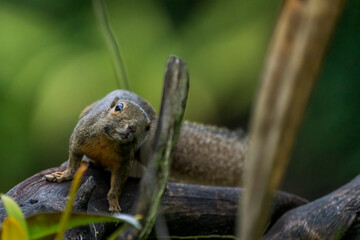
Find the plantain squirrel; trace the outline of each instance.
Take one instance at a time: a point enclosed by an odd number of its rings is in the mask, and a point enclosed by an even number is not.
[[[109,211],[121,212],[118,200],[125,182],[129,174],[131,163],[135,160],[140,161],[140,152],[152,145],[154,139],[157,122],[157,117],[154,109],[148,102],[136,94],[125,90],[115,90],[96,102],[85,108],[80,115],[79,120],[70,138],[68,167],[64,172],[55,172],[45,176],[45,180],[61,182],[72,179],[81,162],[84,154],[96,163],[110,170],[111,174],[110,188],[108,195]],[[181,127],[178,141],[173,154],[171,173],[171,180],[180,181],[191,183],[234,186],[238,185],[241,177],[245,153],[247,149],[247,138],[239,132],[233,132],[226,129],[202,125],[188,122],[184,122]]]
[[[123,90],[115,90],[100,100],[85,108],[80,115],[79,120],[70,138],[69,151],[69,162],[67,168],[64,172],[55,172],[45,176],[46,180],[60,182],[72,179],[81,162],[84,155],[92,159],[95,163],[103,166],[111,171],[111,178],[110,189],[108,193],[109,211],[120,212],[121,210],[118,201],[120,194],[129,172],[131,163],[134,158],[136,153],[149,137],[153,138],[156,121],[156,116],[155,112],[149,103],[137,95],[131,92]]]

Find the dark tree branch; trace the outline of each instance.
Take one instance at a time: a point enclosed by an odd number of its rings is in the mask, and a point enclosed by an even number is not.
[[[160,207],[159,212],[165,219],[170,235],[176,236],[203,235],[234,235],[238,197],[243,195],[243,190],[239,188],[227,187],[217,187],[174,183],[170,183],[165,191]],[[62,171],[66,167],[60,167],[45,170],[23,181],[10,190],[7,194],[13,198],[20,205],[26,217],[39,212],[51,212],[64,210],[71,182],[50,183],[43,180],[44,175],[54,171]],[[81,181],[81,185],[76,196],[74,208],[82,211],[91,213],[108,212],[108,204],[106,195],[110,187],[110,173],[102,170],[89,168],[85,173]],[[112,223],[96,224],[73,229],[66,232],[67,239],[80,234],[85,239],[102,239],[109,235],[117,227]],[[307,201],[297,196],[282,192],[276,192],[273,202],[272,223],[276,221],[283,213],[297,206],[307,203]],[[140,183],[140,179],[129,178],[122,193],[120,200],[123,212],[130,213],[136,199]],[[1,203],[0,206],[0,223],[4,220],[6,213]]]
[[[264,240],[280,239],[291,239],[297,237],[301,239],[331,239],[341,230],[344,235],[344,240],[359,239],[360,191],[360,175],[352,181],[326,196],[310,203],[299,197],[285,192],[276,192],[272,202],[271,220]],[[159,211],[164,216],[170,236],[225,235],[234,235],[236,226],[237,204],[239,196],[243,197],[244,193],[243,189],[230,187],[217,187],[185,184],[169,183],[168,187],[164,193]],[[55,183],[50,183],[43,180],[44,175],[56,171],[63,171],[64,167],[45,170],[23,181],[10,190],[7,195],[13,198],[20,206],[26,217],[39,212],[48,212],[61,211],[65,206],[71,182]],[[102,170],[89,168],[85,173],[76,197],[74,209],[78,209],[92,213],[107,213],[108,207],[106,195],[110,187],[110,173]],[[80,234],[85,239],[103,239],[114,231],[117,226],[109,224],[95,224],[70,230],[66,233],[67,239]],[[139,179],[129,178],[120,198],[120,203],[124,212],[129,214],[136,199],[140,183]],[[6,213],[2,203],[0,203],[0,223],[4,220]],[[155,236],[153,231],[149,237]]]
[[[323,197],[312,202],[289,211],[282,216],[269,231],[265,236],[263,240],[305,239],[312,240],[339,239],[344,236],[348,235],[349,239],[360,239],[360,233],[358,230],[357,234],[350,237],[350,233],[346,234],[355,223],[360,224],[360,175],[350,182],[337,190]]]

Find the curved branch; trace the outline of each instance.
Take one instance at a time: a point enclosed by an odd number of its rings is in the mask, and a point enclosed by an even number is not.
[[[265,240],[305,239],[311,240],[326,239],[339,239],[347,234],[350,234],[349,229],[360,222],[360,175],[348,183],[330,194],[329,194],[312,202],[289,211],[282,216],[267,233],[263,239]],[[355,234],[358,234],[345,239],[359,239],[360,235],[359,228]]]
[[[164,193],[160,207],[159,212],[164,218],[171,236],[228,235],[234,235],[237,210],[238,198],[243,196],[243,189],[231,187],[219,187],[174,183],[170,183]],[[41,212],[51,212],[64,210],[71,182],[51,183],[43,180],[44,175],[57,171],[63,171],[66,167],[59,167],[42,171],[18,184],[6,194],[11,197],[19,204],[26,217]],[[74,210],[92,213],[108,213],[108,204],[106,195],[110,187],[110,173],[100,169],[94,169],[90,166],[83,176],[80,187],[75,198]],[[116,228],[113,223],[95,224],[68,230],[65,235],[69,238],[80,235],[85,239],[103,239],[110,235]],[[276,221],[282,214],[296,207],[307,203],[307,201],[297,196],[282,192],[277,192],[273,198],[272,223]],[[124,213],[130,213],[138,194],[140,180],[135,178],[129,178],[120,197],[120,203]],[[0,223],[5,219],[6,212],[0,201]],[[149,236],[155,236],[154,231]]]

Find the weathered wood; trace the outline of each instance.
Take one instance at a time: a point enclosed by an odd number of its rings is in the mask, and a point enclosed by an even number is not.
[[[168,187],[165,191],[159,211],[165,217],[170,235],[181,236],[218,234],[219,235],[234,235],[238,197],[243,195],[243,190],[239,188],[227,187],[217,187],[185,184],[173,183],[169,183]],[[20,183],[10,190],[7,194],[16,200],[21,207],[25,215],[28,216],[39,212],[60,211],[64,209],[71,181],[60,183],[51,183],[47,182],[43,179],[44,175],[54,171],[60,171],[65,169],[65,167],[60,167],[42,171],[27,179]],[[99,169],[89,168],[85,173],[81,183],[82,184],[76,197],[74,209],[92,212],[108,212],[108,205],[106,196],[109,189],[110,177],[110,173]],[[282,192],[277,192],[274,198],[273,207],[272,222],[274,222],[285,212],[293,208],[306,203],[307,201],[294,195]],[[115,229],[113,224],[94,224],[96,225],[87,226],[73,230],[67,232],[67,238],[80,235],[85,239],[102,239]],[[130,212],[133,204],[136,200],[140,179],[129,178],[127,182],[120,198],[120,203],[124,212]],[[2,222],[6,214],[1,202],[0,207],[0,221]],[[95,231],[97,234],[95,238]]]
[[[185,62],[178,57],[172,56],[168,60],[165,73],[161,107],[158,121],[153,149],[152,153],[148,156],[150,160],[145,173],[140,184],[139,199],[136,204],[135,214],[143,216],[139,223],[144,227],[140,231],[134,227],[130,227],[122,234],[121,239],[131,240],[132,239],[146,239],[153,228],[164,191],[167,185],[170,172],[171,161],[173,150],[176,145],[182,120],[185,110],[189,87],[189,73]]]
[[[344,234],[344,239],[359,239],[360,185],[360,175],[352,181],[326,196],[315,201],[305,204],[306,200],[291,194],[280,192],[276,193],[273,202],[271,222],[268,230],[263,240],[284,239],[333,239],[341,230]],[[159,212],[165,217],[170,235],[176,236],[207,235],[213,234],[220,235],[234,235],[238,197],[243,195],[243,190],[239,188],[225,187],[215,187],[174,183],[170,183],[164,194]],[[27,216],[40,212],[49,211],[60,211],[64,209],[71,181],[60,183],[49,183],[43,180],[43,176],[53,171],[64,170],[64,166],[43,171],[25,180],[10,190],[7,194],[15,199]],[[110,174],[103,170],[88,168],[82,180],[82,184],[75,199],[74,210],[93,212],[107,212],[108,206],[106,195],[109,189],[109,182]],[[74,236],[81,236],[85,239],[102,239],[115,229],[114,224],[96,224],[74,229],[67,232],[67,240]],[[136,200],[139,184],[139,179],[130,178],[127,183],[120,199],[124,212],[130,212],[133,204]],[[4,220],[6,213],[1,202],[0,205],[0,223]]]
[[[267,233],[263,240],[307,239],[308,240],[315,240],[338,239],[342,236],[346,239],[360,239],[359,225],[357,232],[353,232],[354,229],[349,228],[356,228],[355,224],[360,224],[360,175],[350,182],[337,190],[319,199],[289,211],[282,216]]]

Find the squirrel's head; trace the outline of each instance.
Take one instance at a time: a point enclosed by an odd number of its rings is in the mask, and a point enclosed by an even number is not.
[[[140,106],[134,102],[130,101],[122,100],[117,97],[115,98],[109,107],[107,113],[107,120],[104,126],[105,135],[112,140],[118,141],[120,144],[134,142],[137,149],[146,141],[150,131],[151,122],[148,116],[144,110]]]

